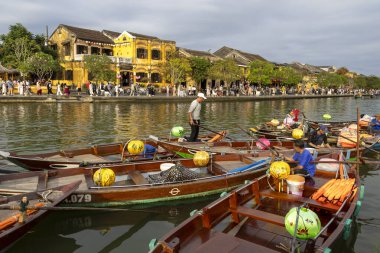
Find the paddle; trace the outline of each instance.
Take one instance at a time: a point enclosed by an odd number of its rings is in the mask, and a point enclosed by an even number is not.
[[[217,132],[206,127],[202,125],[199,125],[199,127],[206,130],[221,136],[225,136],[223,137],[226,138],[233,141],[235,140],[225,135],[223,135]]]
[[[275,150],[268,146],[257,138],[257,137],[244,129],[240,126],[238,124],[238,128],[248,135],[253,138],[258,142],[268,149],[273,154],[278,157],[281,155]]]
[[[61,207],[43,206],[39,207],[29,206],[26,208],[29,210],[39,210],[60,211],[108,211],[112,211],[110,212],[117,211],[129,211],[138,212],[155,213],[159,213],[159,212],[143,210],[139,209],[133,209],[113,208],[106,208],[86,207]],[[8,206],[0,206],[0,210],[18,210],[20,206],[12,206],[6,205]]]

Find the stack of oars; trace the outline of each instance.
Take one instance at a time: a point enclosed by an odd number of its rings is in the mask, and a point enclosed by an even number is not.
[[[354,196],[357,190],[356,186],[355,185],[355,179],[332,179],[326,183],[317,191],[310,197],[313,199],[321,202],[328,203],[329,203],[340,206],[346,198],[346,197],[350,195],[353,190],[353,196]]]

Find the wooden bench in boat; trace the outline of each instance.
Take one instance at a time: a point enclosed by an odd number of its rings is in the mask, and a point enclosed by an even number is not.
[[[270,189],[260,190],[260,196],[279,199],[288,201],[293,202],[307,203],[310,206],[317,208],[335,212],[339,209],[339,206],[328,203],[324,203],[308,198],[303,197],[296,195],[279,192],[276,192]]]
[[[283,216],[278,215],[263,211],[243,206],[239,206],[236,210],[237,214],[251,218],[258,220],[264,221],[270,223],[284,227],[285,225],[285,220]]]
[[[128,172],[128,174],[132,180],[136,185],[145,184],[149,184],[148,180],[142,175],[140,171],[132,170]]]
[[[259,245],[234,236],[219,232],[217,232],[206,242],[202,244],[196,248],[191,252],[198,253],[211,253],[215,252],[234,253],[249,253],[256,252],[271,253],[278,252],[264,246]]]

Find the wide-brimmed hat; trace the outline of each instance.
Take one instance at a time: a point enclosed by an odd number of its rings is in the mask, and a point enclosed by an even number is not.
[[[205,93],[198,93],[197,96],[198,97],[205,99],[207,99],[205,95],[203,94]]]
[[[328,129],[327,126],[323,125],[321,125],[320,128],[320,130],[325,131],[323,132],[328,133]]]
[[[380,113],[379,113],[374,116],[376,117],[380,117]]]

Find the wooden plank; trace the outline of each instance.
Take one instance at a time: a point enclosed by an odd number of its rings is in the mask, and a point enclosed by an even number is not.
[[[218,165],[223,168],[224,171],[229,171],[238,168],[243,167],[248,165],[249,164],[239,161],[219,161],[214,163],[214,164]]]
[[[38,176],[37,191],[42,191],[46,190],[47,186],[48,173],[47,172],[42,174],[42,173]]]
[[[144,177],[140,172],[141,171],[132,170],[128,172],[128,174],[131,178],[133,182],[137,185],[144,184],[149,184],[148,180],[145,178]]]
[[[323,203],[307,198],[296,195],[279,192],[276,192],[269,189],[265,189],[267,190],[260,191],[261,196],[267,197],[274,198],[287,201],[294,202],[306,203],[310,206],[330,211],[336,212],[339,208],[340,207],[329,203]]]
[[[250,208],[248,207],[240,206],[236,209],[237,214],[247,217],[278,225],[284,227],[285,225],[285,218],[282,216],[274,214],[259,210]]]
[[[278,252],[264,246],[247,241],[234,236],[219,232],[217,232],[214,236],[207,241],[202,244],[198,247],[193,249],[191,252],[198,253],[211,253],[215,252],[236,253],[249,253],[256,252],[269,253],[273,253]]]

